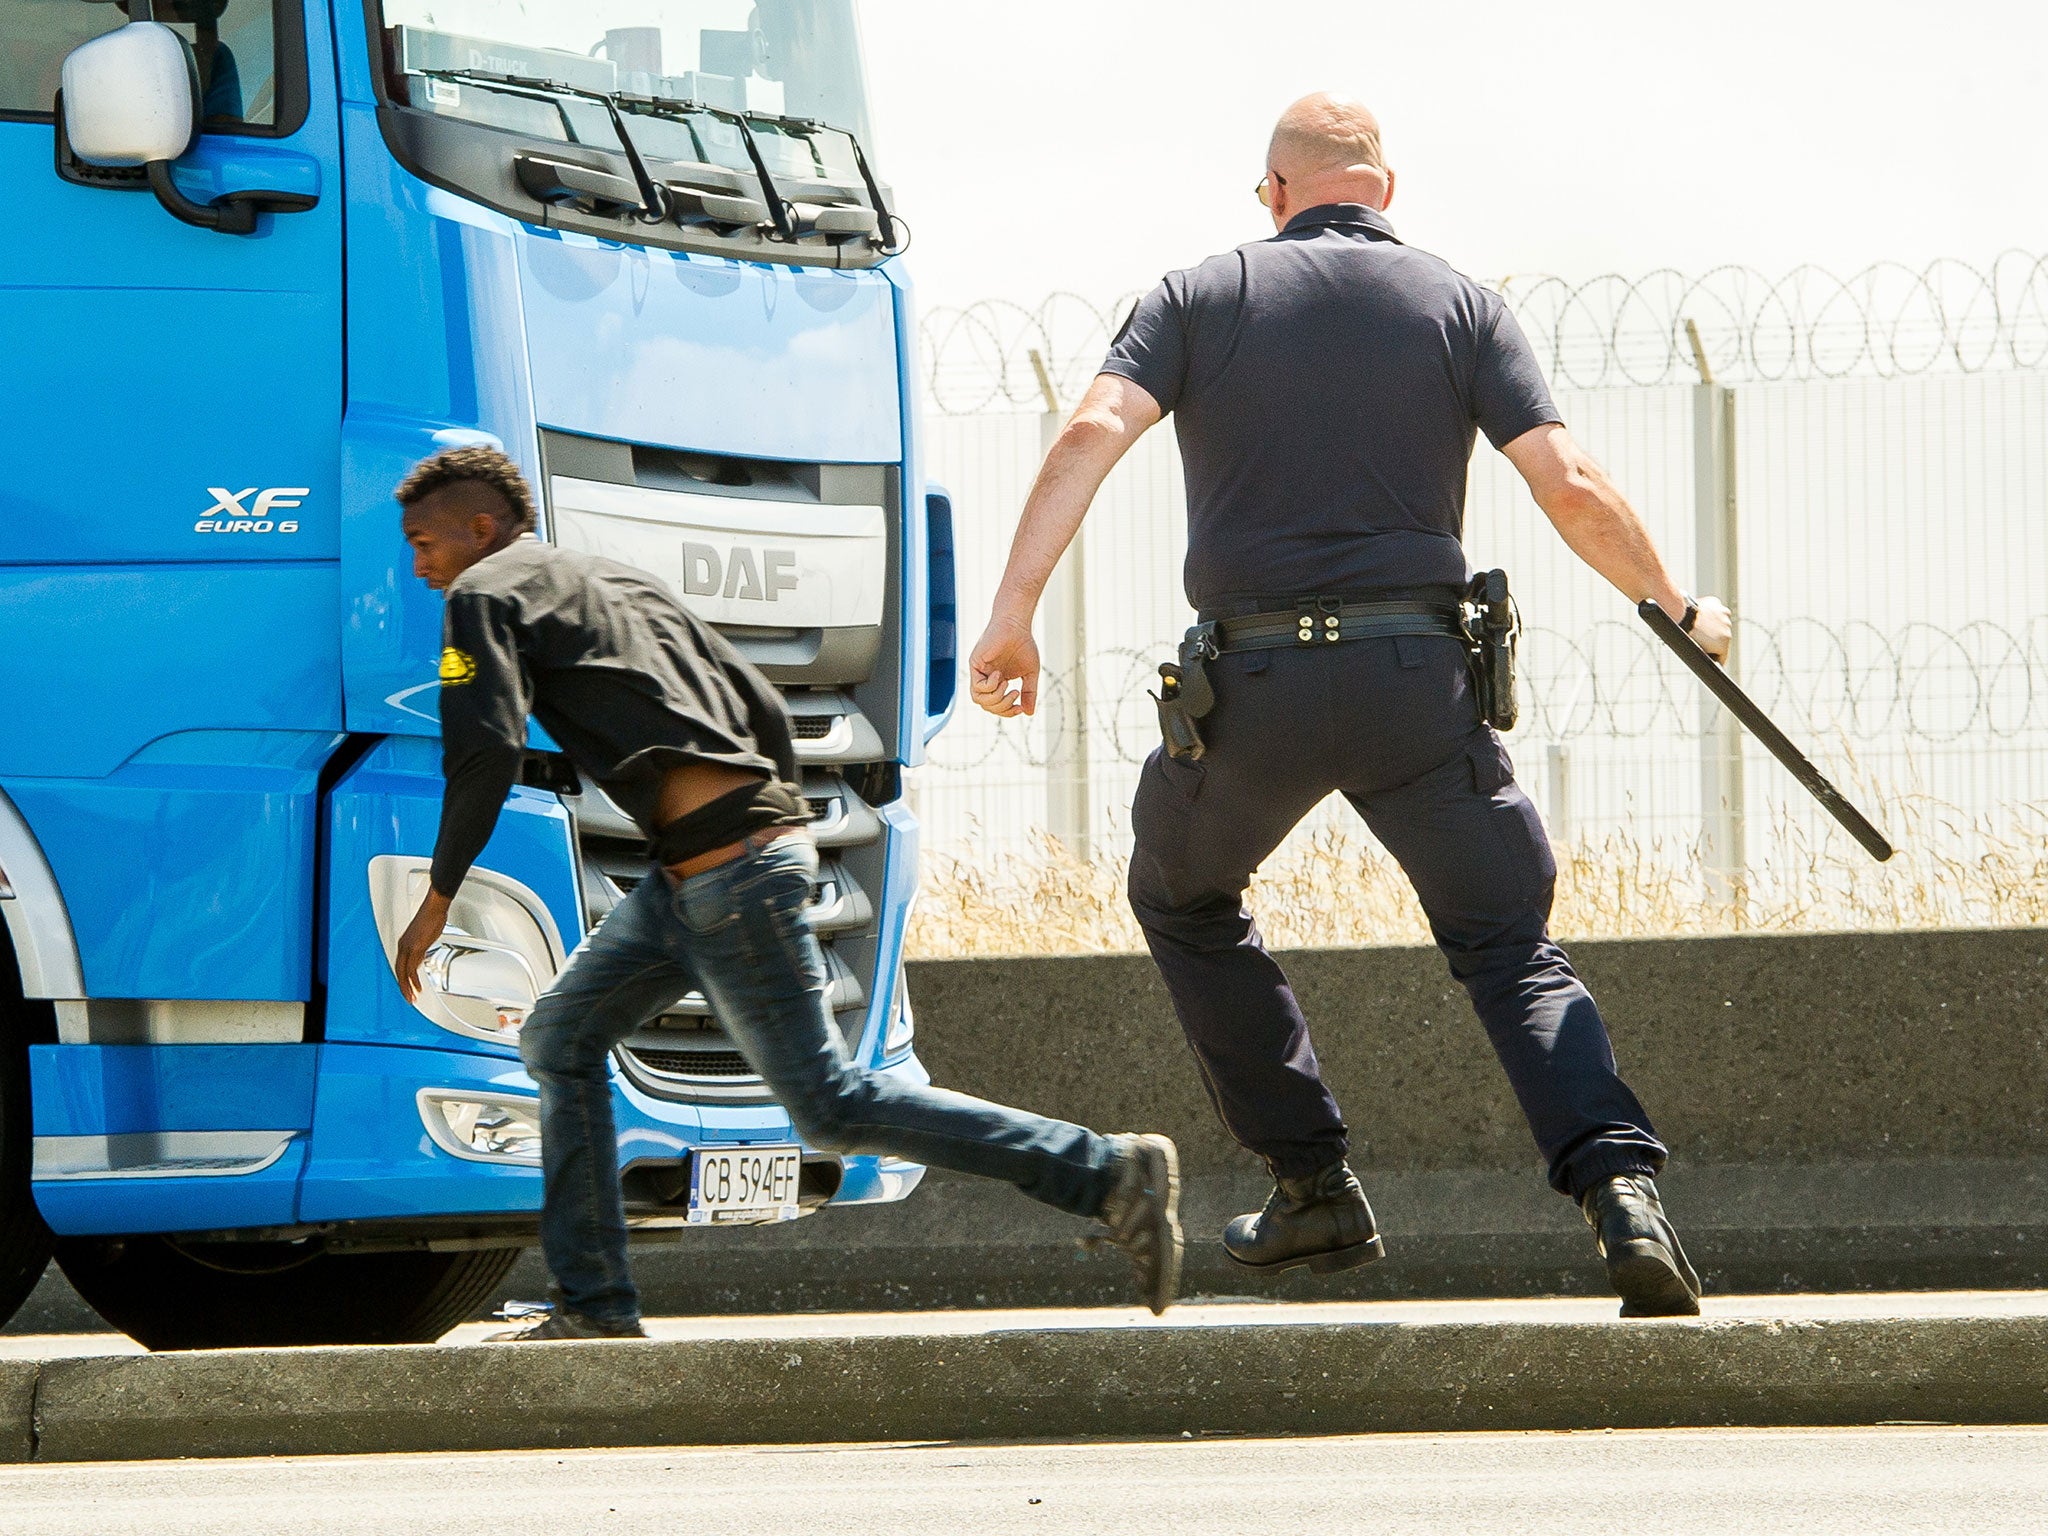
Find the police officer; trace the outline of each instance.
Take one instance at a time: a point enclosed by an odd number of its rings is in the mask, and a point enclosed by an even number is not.
[[[1041,470],[1024,509],[989,627],[970,658],[973,698],[1000,717],[1034,710],[1040,660],[1029,629],[1038,598],[1104,477],[1134,441],[1168,411],[1175,413],[1189,506],[1186,594],[1206,624],[1201,756],[1155,751],[1144,765],[1134,805],[1129,896],[1225,1128],[1267,1163],[1276,1187],[1264,1210],[1230,1221],[1222,1238],[1230,1259],[1254,1271],[1340,1271],[1383,1254],[1367,1199],[1347,1163],[1347,1126],[1321,1077],[1299,1004],[1242,903],[1249,876],[1314,805],[1341,791],[1408,875],[1452,972],[1466,988],[1530,1124],[1554,1187],[1580,1204],[1628,1316],[1697,1313],[1698,1285],[1653,1184],[1667,1151],[1616,1069],[1600,1012],[1546,927],[1556,869],[1542,827],[1477,699],[1464,644],[1447,621],[1469,577],[1460,541],[1469,461],[1477,430],[1510,459],[1568,545],[1632,601],[1652,598],[1719,658],[1730,642],[1726,607],[1679,589],[1628,503],[1564,428],[1524,335],[1500,298],[1398,239],[1384,212],[1394,188],[1375,118],[1354,100],[1318,94],[1290,106],[1273,131],[1259,194],[1279,233],[1170,276],[1140,301]]]

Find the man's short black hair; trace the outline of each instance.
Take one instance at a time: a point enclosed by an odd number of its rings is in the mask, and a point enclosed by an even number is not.
[[[419,463],[393,492],[399,504],[409,509],[432,494],[463,484],[478,484],[495,493],[506,507],[507,525],[514,534],[530,533],[536,525],[536,511],[530,489],[517,465],[500,450],[483,445],[444,450]]]

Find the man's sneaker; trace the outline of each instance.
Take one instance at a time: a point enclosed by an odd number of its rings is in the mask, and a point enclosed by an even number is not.
[[[1305,1265],[1314,1273],[1331,1273],[1360,1266],[1382,1258],[1384,1251],[1367,1198],[1348,1164],[1340,1160],[1303,1179],[1277,1178],[1273,1193],[1261,1212],[1235,1217],[1225,1228],[1222,1243],[1229,1258],[1243,1268],[1275,1273]]]
[[[1135,1267],[1140,1296],[1155,1316],[1163,1313],[1176,1299],[1181,1268],[1183,1240],[1178,1214],[1179,1188],[1177,1151],[1172,1141],[1161,1134],[1122,1135],[1111,1138],[1117,1152],[1115,1182],[1098,1218],[1106,1230],[1094,1240],[1123,1250]]]
[[[1701,1286],[1663,1209],[1653,1179],[1645,1174],[1621,1174],[1608,1178],[1587,1191],[1581,1201],[1582,1212],[1595,1233],[1597,1248],[1605,1260],[1612,1288],[1623,1298],[1621,1317],[1697,1316]]]
[[[586,1339],[646,1338],[645,1330],[637,1319],[618,1322],[610,1322],[593,1318],[566,1308],[556,1307],[543,1320],[529,1327],[504,1331],[486,1336],[486,1342],[510,1342],[515,1343]]]

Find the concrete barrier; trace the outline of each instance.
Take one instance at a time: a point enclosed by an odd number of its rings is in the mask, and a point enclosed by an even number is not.
[[[1570,949],[1607,1017],[1619,1060],[1681,1164],[1795,1164],[2048,1156],[2048,929],[1590,942]],[[970,1091],[1003,1090],[1032,1107],[1102,1125],[1158,1125],[1176,1135],[1193,1172],[1238,1168],[1244,1160],[1212,1116],[1155,972],[1145,956],[927,963],[911,969],[924,1055],[938,1080]],[[1292,953],[1282,957],[1309,1018],[1319,1056],[1352,1121],[1360,1165],[1383,1170],[1532,1168],[1529,1134],[1463,994],[1434,950],[1390,948]]]
[[[1977,1317],[1667,1324],[1495,1323],[1104,1328],[527,1346],[250,1351],[43,1361],[30,1422],[10,1399],[0,1444],[17,1448],[32,1421],[34,1459],[47,1461],[735,1443],[1820,1424],[2038,1422],[2048,1418],[2048,1317]]]

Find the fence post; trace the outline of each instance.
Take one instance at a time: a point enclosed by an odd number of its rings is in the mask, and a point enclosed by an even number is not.
[[[1046,828],[1074,857],[1086,861],[1091,853],[1091,793],[1088,732],[1089,712],[1086,629],[1086,526],[1084,522],[1048,582],[1041,602],[1041,710],[1049,699],[1059,701],[1061,713],[1047,728]],[[1028,354],[1043,397],[1044,410],[1040,418],[1040,451],[1042,463],[1063,425],[1063,411],[1051,376],[1041,352],[1032,348]]]
[[[1695,591],[1721,597],[1732,610],[1739,607],[1738,525],[1735,464],[1736,416],[1734,391],[1714,381],[1695,321],[1684,321],[1701,382],[1693,388]],[[1710,897],[1719,902],[1738,902],[1746,882],[1743,743],[1740,724],[1703,690],[1700,696],[1702,843]],[[1739,678],[1740,648],[1732,644],[1725,668]]]
[[[1570,820],[1569,751],[1565,744],[1553,742],[1546,746],[1546,797],[1548,810],[1545,818],[1547,835],[1555,847],[1562,848],[1570,843],[1572,835]]]

